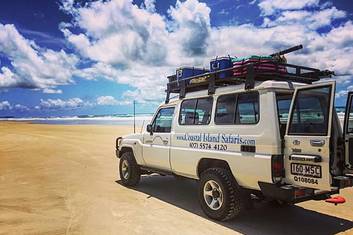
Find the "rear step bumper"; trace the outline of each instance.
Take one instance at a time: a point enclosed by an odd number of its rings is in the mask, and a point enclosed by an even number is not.
[[[329,198],[333,194],[339,194],[339,189],[330,191],[326,191],[317,193],[315,193],[314,189],[306,188],[302,188],[296,187],[292,185],[278,185],[270,183],[262,182],[258,182],[262,193],[265,197],[273,199],[279,200],[290,203],[297,203],[309,200],[324,200]]]
[[[333,185],[341,189],[349,187],[352,187],[353,185],[353,176],[347,175],[343,175],[345,176],[337,176],[333,177]]]

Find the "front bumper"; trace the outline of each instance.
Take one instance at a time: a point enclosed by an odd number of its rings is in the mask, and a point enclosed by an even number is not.
[[[119,158],[120,158],[120,152],[119,148],[120,142],[122,139],[122,137],[118,137],[117,139],[116,137],[116,148],[115,153],[116,151],[116,157]]]

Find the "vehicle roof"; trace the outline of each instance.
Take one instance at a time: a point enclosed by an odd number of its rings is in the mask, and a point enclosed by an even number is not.
[[[283,81],[268,80],[266,81],[259,81],[255,82],[255,85],[253,89],[251,89],[252,91],[257,90],[271,89],[276,90],[282,90],[292,91],[297,87],[303,86],[308,84]],[[240,92],[245,91],[245,85],[243,82],[242,84],[236,85],[228,85],[224,87],[220,87],[216,89],[215,94],[215,95],[219,95],[225,93],[236,92]],[[208,91],[209,90],[205,89],[204,90],[192,92],[188,92],[185,96],[185,98],[194,98],[198,97],[207,96],[208,95]],[[179,100],[178,95],[175,97],[171,98],[171,99],[168,104],[172,105],[177,103],[181,101]],[[167,104],[163,104],[161,105],[165,105]]]

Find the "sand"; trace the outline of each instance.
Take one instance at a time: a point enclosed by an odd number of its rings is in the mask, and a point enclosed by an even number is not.
[[[118,126],[71,126],[0,122],[0,234],[232,234],[236,233],[253,234],[334,234],[338,233],[353,234],[353,189],[342,190],[341,195],[345,196],[348,202],[343,205],[336,206],[320,201],[310,201],[285,208],[275,208],[266,203],[261,203],[241,217],[231,222],[222,223],[209,220],[203,214],[199,206],[197,196],[197,182],[190,180],[177,180],[172,177],[154,176],[145,176],[138,187],[132,190],[119,185],[117,168],[118,162],[114,154],[115,137],[131,132],[133,128]]]

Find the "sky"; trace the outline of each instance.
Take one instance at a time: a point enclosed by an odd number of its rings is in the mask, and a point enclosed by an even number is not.
[[[353,4],[348,0],[329,1],[325,0],[220,0],[216,1],[192,0],[109,0],[86,1],[60,0],[9,0],[1,2],[0,13],[0,116],[37,117],[86,115],[121,114],[132,113],[132,100],[137,100],[137,112],[142,113],[152,113],[165,96],[166,76],[175,73],[176,68],[182,66],[191,66],[208,67],[211,59],[217,56],[232,55],[232,56],[265,55],[302,43],[305,49],[287,56],[288,62],[324,69],[335,70],[337,83],[336,106],[344,105],[347,92],[353,89]]]

